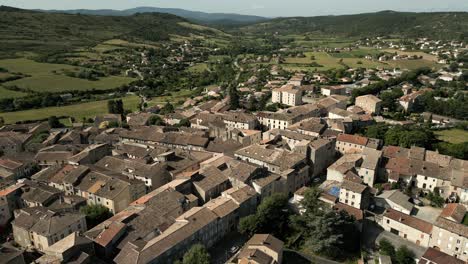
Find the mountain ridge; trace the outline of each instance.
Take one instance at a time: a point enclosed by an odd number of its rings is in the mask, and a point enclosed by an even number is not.
[[[235,24],[246,24],[269,20],[269,18],[259,16],[235,14],[236,13],[211,13],[198,11],[194,11],[178,8],[164,8],[143,6],[134,8],[121,10],[107,9],[96,9],[98,10],[87,9],[54,10],[34,10],[37,11],[55,13],[82,14],[110,16],[130,16],[139,13],[166,13],[176,15],[195,22],[210,24],[222,21],[230,21]]]

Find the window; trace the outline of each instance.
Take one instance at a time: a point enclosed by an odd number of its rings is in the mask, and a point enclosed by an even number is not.
[[[390,224],[390,220],[387,219],[387,224]]]

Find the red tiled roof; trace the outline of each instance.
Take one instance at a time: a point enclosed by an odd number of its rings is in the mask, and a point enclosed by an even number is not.
[[[459,223],[461,223],[462,222],[466,212],[466,208],[462,205],[457,203],[453,203],[451,204],[447,204],[446,206],[443,210],[440,215],[441,217],[450,218],[451,218]]]
[[[19,189],[25,185],[23,184],[16,184],[11,186],[10,186],[2,190],[0,190],[0,196],[5,196]]]
[[[13,170],[21,166],[22,164],[22,163],[8,159],[0,159],[0,166],[8,169]]]
[[[339,141],[356,144],[359,145],[366,145],[368,141],[368,139],[367,137],[363,137],[356,135],[345,134],[341,134],[337,136],[337,141]]]
[[[342,203],[336,203],[334,207],[335,210],[340,211],[342,210],[347,212],[349,215],[354,216],[357,221],[362,220],[364,216],[363,213],[363,211],[359,209],[353,207]]]
[[[431,223],[422,220],[405,214],[392,209],[387,209],[387,210],[384,215],[384,216],[393,220],[401,223],[428,234],[430,234],[432,230],[433,226]]]
[[[465,262],[461,260],[433,248],[428,248],[422,257],[419,263],[420,264],[427,263],[427,259],[430,263],[439,264],[464,264]]]
[[[126,227],[126,225],[122,223],[118,222],[113,222],[106,227],[95,239],[95,242],[105,247],[120,233],[120,231]]]

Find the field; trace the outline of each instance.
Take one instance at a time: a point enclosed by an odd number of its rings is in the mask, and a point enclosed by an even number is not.
[[[204,72],[205,70],[209,70],[208,65],[205,63],[198,63],[194,65],[189,67],[187,70],[191,72],[199,72],[197,73]]]
[[[167,102],[169,102],[173,104],[173,105],[177,105],[179,101],[184,101],[192,95],[192,91],[188,90],[180,90],[182,91],[172,92],[171,91],[171,95],[156,97],[149,101],[148,104],[150,106],[159,105],[163,105]]]
[[[429,54],[419,51],[403,51],[392,49],[387,49],[383,50],[383,51],[391,53],[395,53],[395,52],[400,55],[405,55],[412,56],[416,55],[418,56],[422,56],[423,59],[426,60],[434,62],[436,62],[438,61],[437,56]]]
[[[21,92],[14,91],[6,89],[5,88],[0,86],[0,99],[12,98],[16,98],[26,96],[26,94]]]
[[[40,63],[27,59],[21,58],[19,59],[14,59],[0,60],[0,66],[9,70],[9,72],[18,72],[32,76],[21,79],[4,83],[3,86],[17,86],[21,88],[39,92],[57,92],[75,90],[90,90],[94,89],[101,90],[115,89],[122,85],[132,82],[135,79],[131,78],[118,76],[103,77],[97,81],[92,81],[84,79],[75,78],[63,75],[60,71],[67,70],[75,71],[81,68],[69,65],[58,64]]]
[[[413,70],[414,69],[422,67],[429,67],[439,69],[441,66],[428,58],[415,60],[402,60],[381,62],[374,60],[369,60],[362,57],[369,55],[374,55],[383,52],[379,50],[363,48],[345,52],[337,53],[315,52],[306,52],[304,58],[296,57],[289,57],[285,58],[285,63],[281,65],[285,70],[294,71],[303,71],[314,70],[316,69],[320,71],[328,70],[334,68],[342,68],[344,67],[340,62],[350,67],[355,68],[361,67],[366,68],[382,68],[391,69],[396,68]],[[312,61],[324,67],[316,67],[311,65]],[[313,55],[316,60],[311,60]]]
[[[81,121],[84,117],[89,118],[93,118],[95,115],[107,113],[107,99],[102,101],[98,101],[79,104],[59,107],[51,107],[21,111],[14,112],[0,113],[0,116],[3,117],[6,123],[14,123],[19,121],[32,120],[38,120],[45,119],[51,116],[67,116],[74,117],[76,121]],[[124,108],[133,111],[137,110],[138,105],[140,101],[140,98],[136,96],[128,96],[123,98]]]
[[[438,139],[447,142],[455,144],[467,142],[468,140],[468,131],[463,130],[459,129],[449,129],[451,130],[446,130],[436,131],[435,133]]]

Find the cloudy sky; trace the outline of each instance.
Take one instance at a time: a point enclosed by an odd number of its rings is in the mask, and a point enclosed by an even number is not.
[[[30,9],[124,9],[141,6],[180,8],[197,11],[249,14],[272,17],[279,16],[307,16],[348,14],[370,12],[385,10],[406,11],[468,11],[468,0],[0,0],[0,5],[4,5]]]

